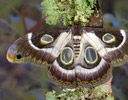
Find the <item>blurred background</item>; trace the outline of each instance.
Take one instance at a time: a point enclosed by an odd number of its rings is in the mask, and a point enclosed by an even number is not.
[[[44,17],[42,14],[41,6],[40,4],[42,0],[0,0],[0,100],[45,100],[44,98],[47,91],[55,90],[59,91],[59,88],[53,84],[48,80],[48,77],[45,69],[41,69],[36,67],[34,67],[28,64],[12,64],[8,62],[6,58],[6,54],[7,50],[12,43],[18,38],[22,36],[27,33],[27,32],[36,30],[40,27],[44,27],[44,29],[48,28],[49,31],[49,27],[45,24]],[[104,27],[107,28],[120,28],[127,29],[128,31],[128,0],[103,0],[103,17]],[[128,64],[113,69],[113,78],[112,85],[113,91],[115,98],[115,100],[128,100]]]

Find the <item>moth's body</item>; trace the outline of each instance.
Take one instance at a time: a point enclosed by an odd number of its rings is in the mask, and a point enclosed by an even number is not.
[[[57,30],[50,32],[39,32],[29,33],[15,42],[10,48],[7,53],[7,57],[10,62],[19,63],[29,63],[34,64],[41,67],[45,65],[44,64],[48,66],[48,73],[51,79],[56,82],[60,84],[62,86],[71,86],[75,87],[80,85],[82,86],[89,87],[93,87],[101,84],[109,80],[112,74],[112,67],[124,64],[127,60],[128,56],[128,50],[124,48],[128,46],[128,34],[126,34],[126,31],[122,30],[118,30],[97,28],[77,27],[72,27],[70,28],[61,30]]]

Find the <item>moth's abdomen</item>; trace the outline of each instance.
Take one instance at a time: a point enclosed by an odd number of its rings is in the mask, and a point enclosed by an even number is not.
[[[80,53],[80,48],[81,36],[74,36],[73,39],[73,46],[75,59],[77,59]]]

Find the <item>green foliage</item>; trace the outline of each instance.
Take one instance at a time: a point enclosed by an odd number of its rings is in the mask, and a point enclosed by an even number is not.
[[[76,24],[80,24],[85,26],[89,21],[90,20],[88,20],[91,15],[94,11],[94,9],[93,9],[96,3],[95,0],[83,0],[85,1],[81,0],[43,0],[41,4],[42,5],[43,13],[46,17],[46,23],[50,25],[54,25],[61,21],[62,21],[63,25],[66,26]]]

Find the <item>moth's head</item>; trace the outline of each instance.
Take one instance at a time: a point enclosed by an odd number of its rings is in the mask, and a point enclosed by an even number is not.
[[[25,47],[23,45],[23,43],[21,39],[18,39],[16,42],[11,45],[7,52],[7,53],[6,57],[9,62],[14,63],[22,63],[24,61],[23,52],[21,48]]]

